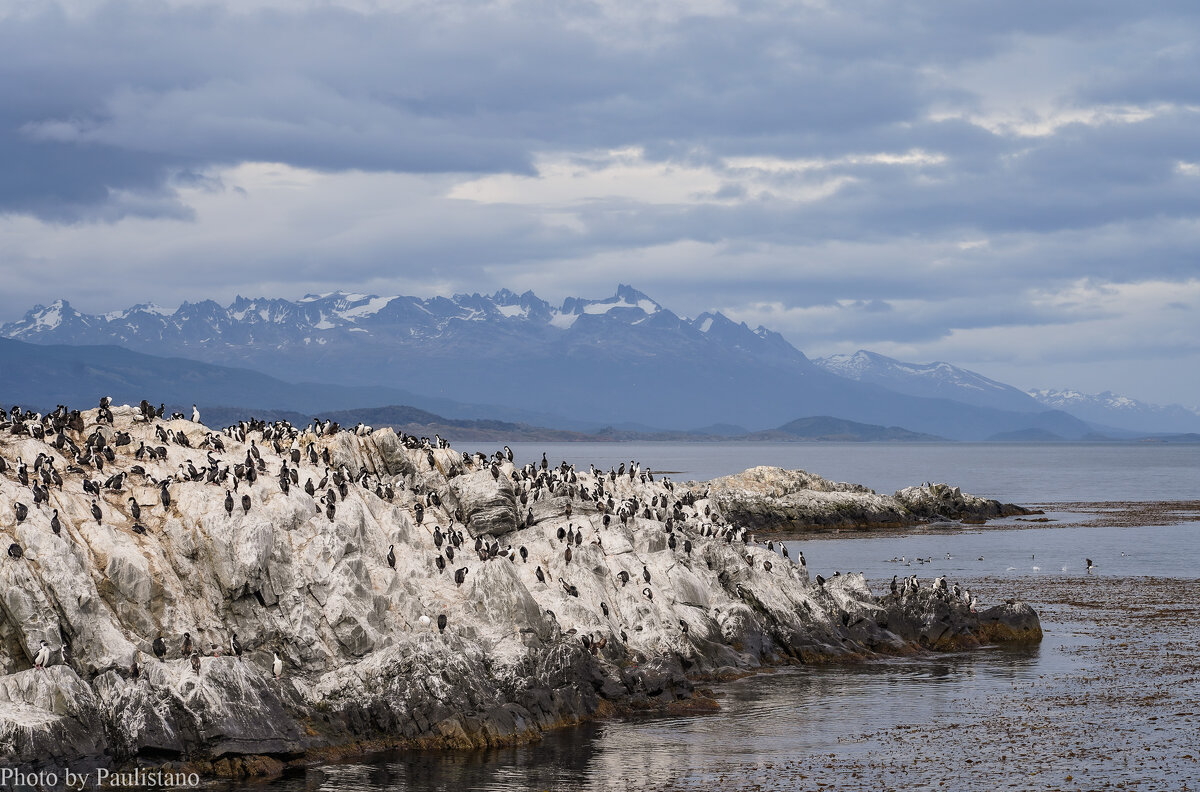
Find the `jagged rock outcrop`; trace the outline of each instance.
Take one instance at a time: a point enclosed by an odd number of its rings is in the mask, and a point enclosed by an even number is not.
[[[1029,513],[1021,507],[964,493],[957,487],[944,484],[926,484],[903,489],[890,496],[878,494],[862,485],[833,482],[805,471],[762,466],[695,486],[696,491],[704,493],[729,520],[759,532],[819,530],[832,528],[861,529],[909,526],[925,522],[956,521],[975,523],[1000,517]]]
[[[976,615],[964,602],[925,603],[917,594],[893,602],[873,596],[861,576],[844,575],[817,586],[804,567],[752,542],[727,494],[732,480],[714,483],[713,497],[642,474],[607,475],[562,468],[541,472],[425,444],[390,432],[303,431],[284,426],[240,426],[218,433],[186,420],[147,420],[134,408],[116,407],[111,422],[88,410],[59,434],[51,421],[0,421],[0,552],[0,616],[0,754],[7,764],[179,762],[213,773],[263,772],[294,758],[391,745],[473,747],[530,740],[548,729],[625,709],[705,705],[693,696],[695,679],[742,673],[773,663],[810,662],[987,640],[1028,640],[1037,628],[1037,615],[1014,605]],[[759,468],[742,475],[762,501],[798,499],[804,491],[831,498],[884,499],[868,491],[799,473],[783,478]],[[48,669],[32,667],[41,640],[53,649]],[[154,641],[163,638],[166,657],[155,657]],[[243,654],[230,655],[235,632]],[[284,671],[275,679],[276,652]]]

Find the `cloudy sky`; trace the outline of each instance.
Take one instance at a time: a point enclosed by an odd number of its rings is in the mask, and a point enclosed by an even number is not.
[[[631,283],[682,315],[713,309],[778,330],[810,356],[866,348],[913,361],[948,360],[1023,387],[1111,389],[1151,401],[1200,405],[1200,6],[1193,0],[1147,4],[1086,0],[989,2],[572,0],[231,0],[216,2],[0,0],[0,322],[62,296],[85,311],[109,311],[147,300],[173,307],[184,299],[283,296],[338,289],[419,295],[530,288],[546,299],[610,295],[618,282]]]

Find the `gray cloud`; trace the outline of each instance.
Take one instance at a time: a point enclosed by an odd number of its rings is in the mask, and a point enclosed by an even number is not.
[[[0,0],[0,243],[7,277],[0,308],[7,317],[62,295],[91,310],[110,310],[145,298],[163,301],[339,288],[420,294],[529,287],[550,298],[608,292],[616,280],[631,281],[682,313],[724,308],[738,315],[771,317],[802,348],[892,343],[917,355],[935,353],[953,339],[1055,324],[1128,321],[1128,314],[1090,293],[1091,310],[1071,311],[1038,295],[1069,293],[1078,284],[1186,283],[1194,278],[1200,210],[1199,11],[1191,1],[1141,5],[1113,1],[983,3],[740,3],[712,16],[674,4],[565,4],[544,0],[377,4],[166,4],[142,2],[8,4]],[[275,187],[238,170],[244,163],[283,163],[321,182],[311,193]],[[1187,349],[1172,332],[1195,315],[1192,301],[1175,300],[1182,308],[1160,311],[1162,348]],[[488,177],[524,177],[488,200],[451,197],[462,184]],[[1079,360],[1102,360],[1108,342],[1101,331]],[[992,346],[980,339],[964,360],[999,360]],[[1154,331],[1124,334],[1155,355]],[[621,189],[563,197],[554,189],[601,189],[611,181]],[[822,325],[804,311],[838,305]],[[570,169],[599,176],[574,188]],[[686,177],[696,188],[672,192]]]

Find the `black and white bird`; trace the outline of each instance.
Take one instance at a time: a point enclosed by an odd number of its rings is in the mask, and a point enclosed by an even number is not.
[[[28,514],[28,508],[24,503],[17,502],[13,505],[17,523],[19,524],[27,518]]]
[[[447,625],[447,615],[443,613],[438,615],[437,621],[439,633],[443,633]]]
[[[40,643],[40,647],[34,658],[34,667],[40,669],[44,669],[49,663],[51,651],[46,641],[42,640]]]
[[[167,650],[166,645],[161,635],[156,637],[152,643],[152,648],[153,652],[158,659],[162,662]]]
[[[283,668],[283,662],[277,651],[272,654],[274,656],[272,668],[274,678],[277,680],[281,679]]]
[[[238,639],[236,633],[233,632],[230,643],[231,654],[236,657],[242,657],[243,649]]]
[[[93,500],[91,507],[91,513],[98,525],[101,521],[102,517],[102,512],[97,502],[98,501]]]
[[[389,545],[389,549],[386,558],[387,562],[391,568],[395,569],[396,565],[396,557],[394,551],[394,545]]]

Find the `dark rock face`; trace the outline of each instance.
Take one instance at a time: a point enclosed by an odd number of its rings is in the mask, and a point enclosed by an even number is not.
[[[668,710],[713,706],[693,688],[696,679],[724,679],[778,663],[820,663],[846,658],[1041,638],[1036,614],[1024,604],[1006,604],[976,614],[966,602],[922,586],[905,596],[877,598],[860,575],[842,575],[817,586],[806,569],[752,541],[745,526],[730,522],[715,482],[711,499],[635,473],[614,478],[574,472],[476,468],[451,449],[427,449],[385,432],[290,436],[278,445],[258,432],[221,435],[222,452],[204,427],[188,421],[140,422],[132,408],[114,408],[116,426],[134,441],[117,449],[103,476],[127,472],[121,491],[83,492],[83,474],[57,448],[26,436],[0,433],[0,453],[9,464],[0,478],[0,544],[19,543],[24,555],[0,563],[0,670],[0,759],[19,766],[182,761],[213,775],[276,772],[288,760],[393,746],[476,748],[536,739],[546,730],[633,708]],[[760,503],[809,495],[874,503],[881,495],[804,474],[746,473]],[[29,498],[14,461],[51,457],[65,484],[52,490],[62,534],[51,532],[49,508],[35,508],[19,522],[11,505]],[[186,475],[187,463],[212,457],[219,467],[243,464],[253,438],[265,469],[239,486],[251,509],[224,509],[226,487]],[[310,497],[299,484],[284,491],[278,480],[293,447],[301,450],[298,482],[328,475],[324,463],[309,464],[309,446],[319,455],[329,448],[338,482]],[[42,639],[54,649],[49,669],[30,667]],[[98,427],[92,410],[71,440],[82,446]],[[133,457],[142,442],[166,449],[162,461]],[[171,476],[170,505],[162,506],[159,482]],[[162,661],[150,649],[160,635],[168,648]],[[142,505],[137,532],[128,499]],[[244,654],[227,654],[234,631]],[[100,520],[90,512],[93,499],[103,506]]]

